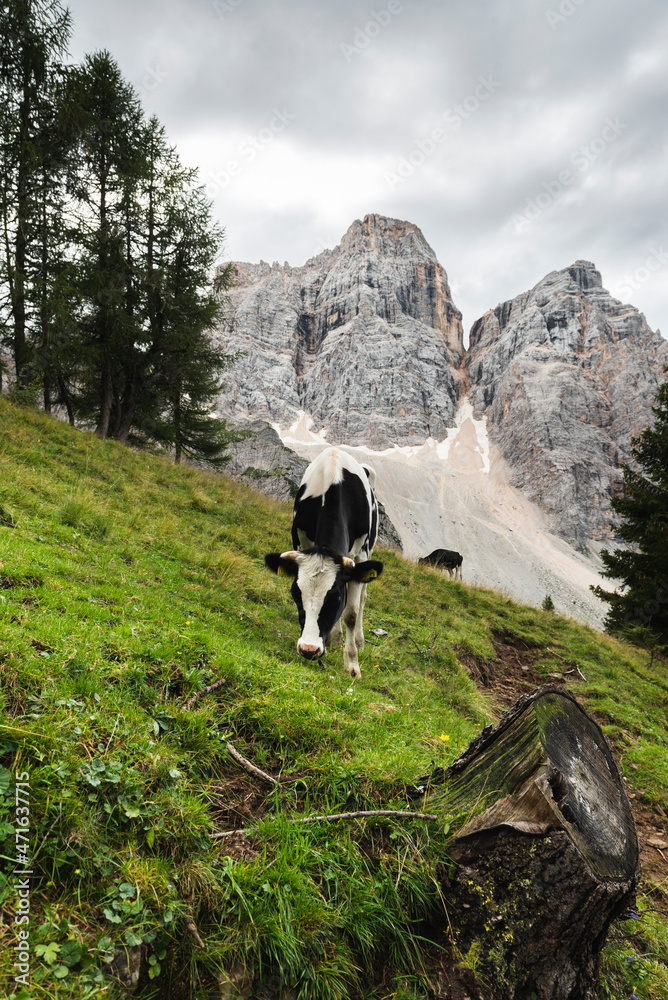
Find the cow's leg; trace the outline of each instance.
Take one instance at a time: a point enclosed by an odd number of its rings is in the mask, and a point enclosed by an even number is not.
[[[367,585],[363,584],[360,591],[358,612],[355,630],[355,640],[358,653],[360,653],[364,650],[365,643],[363,631],[363,613],[365,605],[367,589]]]
[[[462,570],[461,563],[457,568],[455,576],[456,580],[458,578],[461,582],[462,578]]]
[[[453,579],[453,570],[451,566],[448,565],[445,567],[451,580]]]
[[[344,652],[344,668],[354,677],[361,677],[358,659],[358,651],[355,637],[359,612],[360,592],[364,585],[356,582],[349,582],[347,602],[343,615],[343,620],[346,627],[346,634]]]

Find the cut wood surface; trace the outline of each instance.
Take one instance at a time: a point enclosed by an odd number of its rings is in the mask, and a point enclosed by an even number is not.
[[[525,832],[545,833],[550,829],[563,828],[599,877],[629,879],[638,864],[638,843],[632,814],[614,754],[599,726],[577,702],[573,695],[560,688],[545,686],[519,700],[493,731],[488,730],[451,766],[444,798],[450,807],[460,810],[485,808],[462,828],[459,837],[503,824],[521,830],[524,824],[536,825],[541,828]]]
[[[456,937],[456,948],[467,969],[467,955],[476,954],[475,987],[468,970],[468,990],[486,1000],[516,1000],[533,995],[539,1000],[585,1000],[596,981],[600,953],[612,920],[633,903],[640,873],[639,848],[633,817],[613,751],[597,723],[567,691],[549,684],[520,699],[493,729],[489,727],[450,768],[419,780],[427,786],[442,783],[429,794],[429,805],[463,818],[451,852],[458,866],[442,886]]]

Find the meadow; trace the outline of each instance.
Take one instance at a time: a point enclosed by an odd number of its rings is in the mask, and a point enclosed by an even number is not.
[[[442,884],[459,818],[374,817],[298,824],[293,819],[342,812],[384,810],[429,811],[429,802],[410,795],[419,776],[449,764],[515,697],[544,681],[562,680],[597,718],[617,750],[642,834],[668,837],[668,681],[665,664],[571,619],[514,603],[495,591],[474,588],[379,549],[385,573],[369,587],[360,680],[352,682],[343,669],[342,650],[331,650],[321,664],[301,660],[296,653],[298,626],[288,585],[265,569],[263,554],[290,548],[290,508],[221,476],[103,440],[0,397],[0,846],[5,868],[0,880],[3,994],[24,1000],[127,995],[113,976],[139,975],[134,996],[142,999],[248,997],[261,981],[267,997],[401,999],[437,996],[440,969],[461,959],[449,951]],[[599,998],[658,1000],[668,997],[668,865],[661,848],[648,848],[636,914],[614,925],[604,954]],[[15,831],[25,826],[31,868],[29,906],[30,988],[16,981],[17,914]],[[274,779],[272,783],[246,770],[230,748]],[[16,792],[29,795],[19,822]]]

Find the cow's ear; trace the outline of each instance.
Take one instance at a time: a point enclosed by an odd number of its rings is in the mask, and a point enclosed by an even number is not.
[[[376,473],[374,469],[365,463],[361,463],[364,470],[369,481],[371,487],[375,489],[376,481]]]
[[[280,576],[291,576],[296,577],[298,573],[298,564],[296,560],[296,552],[289,552],[284,554],[276,553],[270,553],[265,556],[265,564],[270,570]]]
[[[383,570],[383,563],[376,560],[369,560],[358,564],[347,571],[346,576],[347,580],[363,583],[368,583],[380,576]]]

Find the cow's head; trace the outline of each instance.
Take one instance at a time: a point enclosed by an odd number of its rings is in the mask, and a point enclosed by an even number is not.
[[[299,654],[308,659],[317,659],[324,655],[326,645],[333,629],[345,609],[347,598],[347,584],[352,583],[365,584],[382,574],[383,563],[376,560],[370,560],[357,564],[352,560],[324,547],[315,547],[301,552],[271,553],[265,556],[265,562],[269,569],[281,576],[287,576],[293,579],[291,592],[297,606],[301,631],[297,647]]]

